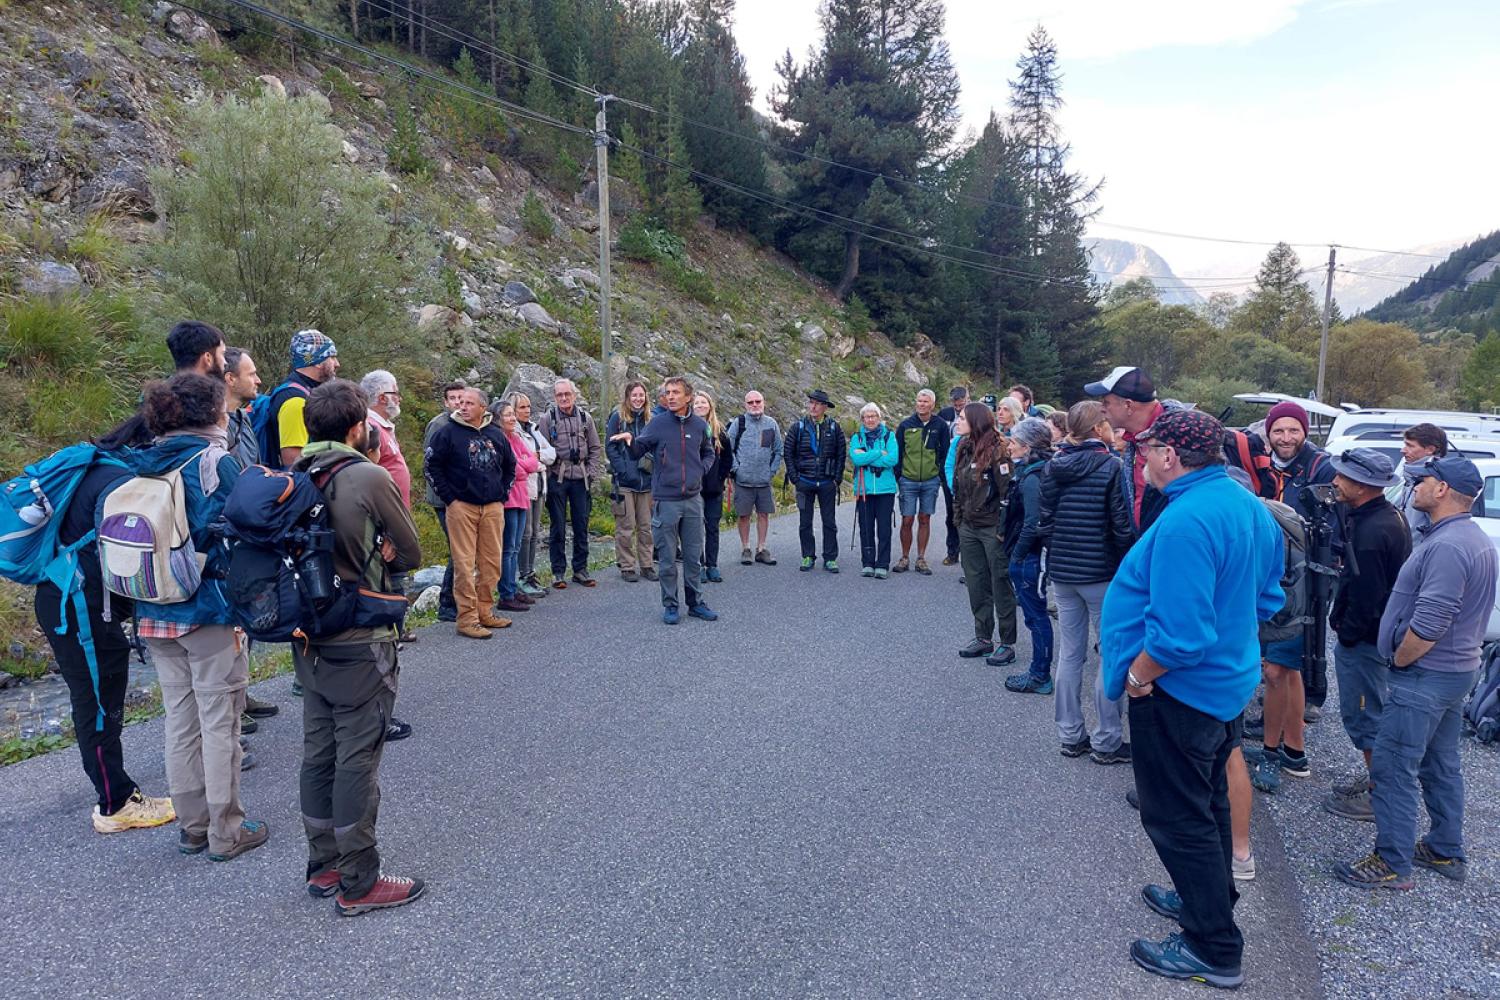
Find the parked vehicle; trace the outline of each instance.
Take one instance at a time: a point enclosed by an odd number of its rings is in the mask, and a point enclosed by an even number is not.
[[[1477,498],[1473,511],[1475,521],[1495,545],[1500,550],[1500,458],[1476,458],[1475,463],[1484,479],[1484,492]],[[1492,610],[1486,636],[1486,641],[1500,640],[1500,606]]]

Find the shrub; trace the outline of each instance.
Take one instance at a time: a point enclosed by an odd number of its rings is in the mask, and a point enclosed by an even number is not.
[[[124,256],[124,245],[111,231],[105,218],[97,215],[89,220],[84,228],[67,242],[67,255],[76,262],[91,266],[101,277],[111,277],[118,271]]]
[[[520,211],[520,216],[523,230],[534,240],[542,241],[552,238],[555,230],[553,219],[534,192],[528,191],[523,201]]]
[[[621,229],[618,248],[621,257],[652,263],[668,260],[683,261],[686,256],[685,244],[682,239],[666,229],[652,227],[638,217],[631,220]]]
[[[719,300],[713,280],[706,272],[693,267],[681,261],[668,259],[662,266],[662,271],[679,291],[703,305],[713,305]]]
[[[64,372],[88,362],[96,320],[82,298],[70,298],[56,301],[40,298],[25,297],[0,304],[0,350],[5,367],[29,374],[45,366]]]
[[[844,307],[844,323],[849,334],[856,337],[863,336],[873,329],[873,322],[868,308],[860,297],[856,294],[850,296]]]
[[[399,174],[424,178],[431,176],[435,164],[424,154],[415,114],[411,106],[409,95],[403,92],[391,93],[390,103],[393,109],[393,135],[387,146],[390,167]]]

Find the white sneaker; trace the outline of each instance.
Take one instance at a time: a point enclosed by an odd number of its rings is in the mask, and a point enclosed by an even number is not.
[[[104,816],[100,812],[96,805],[92,814],[93,827],[97,833],[104,834],[123,832],[131,829],[155,827],[172,822],[176,815],[170,798],[153,798],[145,796],[138,788],[130,797],[124,807],[112,815]]]
[[[1237,881],[1253,881],[1257,872],[1253,852],[1251,856],[1242,860],[1238,856],[1233,857],[1232,866],[1233,878]]]

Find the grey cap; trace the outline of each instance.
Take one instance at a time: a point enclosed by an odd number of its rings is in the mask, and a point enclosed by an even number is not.
[[[1368,486],[1383,489],[1398,485],[1400,480],[1390,459],[1378,450],[1364,447],[1347,450],[1331,459],[1331,464],[1336,472],[1346,478]]]

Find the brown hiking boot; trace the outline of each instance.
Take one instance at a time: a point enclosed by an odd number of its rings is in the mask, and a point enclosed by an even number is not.
[[[496,605],[497,609],[514,613],[523,613],[530,610],[530,604],[522,601],[517,598],[510,598],[502,600]]]
[[[238,838],[233,846],[224,852],[209,852],[208,859],[214,862],[226,862],[235,858],[266,843],[270,835],[269,824],[263,821],[244,820],[241,824]]]
[[[479,624],[486,629],[502,629],[512,626],[512,621],[507,618],[496,616],[488,611],[480,613]]]
[[[460,624],[457,628],[457,633],[462,636],[473,639],[480,640],[486,640],[492,638],[491,631],[477,624]]]

